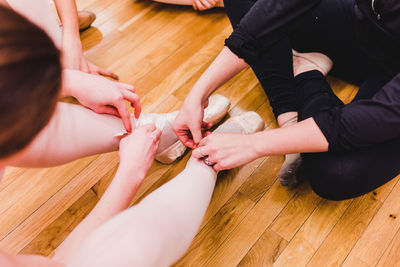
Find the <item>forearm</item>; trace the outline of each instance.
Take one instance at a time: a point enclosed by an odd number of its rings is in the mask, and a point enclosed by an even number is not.
[[[196,83],[190,93],[188,97],[189,98],[201,99],[202,102],[206,101],[211,94],[221,86],[241,71],[248,66],[245,61],[239,58],[234,54],[226,47],[224,47],[219,54],[208,68],[202,75]]]
[[[124,131],[124,127],[120,118],[114,116],[97,114],[88,109],[78,105],[63,103],[59,103],[57,107],[56,111],[48,125],[44,128],[17,160],[10,165],[21,167],[48,167],[63,164],[85,156],[108,152],[117,150],[119,146],[119,139],[114,136],[118,132]]]
[[[291,126],[260,132],[249,136],[252,140],[253,147],[256,150],[259,157],[273,155],[281,155],[294,153],[323,152],[328,151],[328,143],[325,137],[313,119],[309,118]]]
[[[56,6],[57,12],[60,18],[61,22],[63,26],[63,30],[64,34],[68,34],[68,35],[76,37],[79,39],[79,23],[77,9],[76,5],[75,0],[54,0]]]
[[[134,195],[135,195],[143,180],[145,175],[140,169],[134,170],[129,166],[127,164],[121,163],[119,168],[113,180],[108,188],[93,210],[89,214],[73,231],[58,248],[54,256],[54,259],[59,262],[65,263],[69,260],[71,256],[88,236],[96,229],[110,219],[127,208]]]

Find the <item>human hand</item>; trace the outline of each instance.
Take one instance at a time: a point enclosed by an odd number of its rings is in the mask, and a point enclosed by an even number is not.
[[[252,135],[225,133],[213,133],[202,140],[196,149],[192,151],[192,156],[199,159],[203,158],[214,164],[213,167],[215,171],[230,169],[243,165],[252,161],[261,156],[257,153],[256,146],[256,142],[252,136]]]
[[[62,46],[63,54],[62,59],[64,68],[69,69],[80,70],[80,71],[92,74],[105,76],[114,79],[118,80],[119,76],[110,71],[101,68],[87,60],[84,56],[81,43],[79,36],[75,37],[70,34],[64,33],[63,36],[63,42]]]
[[[206,108],[208,104],[208,100],[203,104],[195,98],[193,100],[188,97],[185,102],[182,108],[179,112],[173,124],[173,128],[177,136],[182,143],[188,147],[194,149],[201,140],[206,134],[202,132],[202,128],[207,130],[213,126],[209,123],[203,122],[204,112],[204,108]]]
[[[131,134],[126,135],[120,142],[120,148],[119,152],[120,160],[120,167],[127,168],[131,171],[140,172],[144,177],[150,168],[154,160],[155,155],[158,147],[161,134],[160,130],[156,128],[154,124],[147,124],[133,130]]]
[[[128,132],[132,132],[130,113],[124,100],[127,100],[135,110],[135,117],[138,118],[141,112],[141,107],[140,100],[133,86],[128,84],[112,81],[103,77],[74,70],[64,70],[63,73],[64,77],[63,94],[65,96],[72,96],[78,99],[81,104],[91,109],[97,113],[114,115],[121,118],[125,127]]]
[[[205,10],[210,9],[216,6],[218,0],[193,0],[192,5],[194,10],[204,11]]]

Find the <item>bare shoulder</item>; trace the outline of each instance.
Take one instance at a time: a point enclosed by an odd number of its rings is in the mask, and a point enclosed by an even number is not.
[[[32,266],[43,267],[63,267],[64,265],[43,256],[35,255],[18,255],[16,256],[10,255],[0,251],[0,266],[5,267],[28,267]]]

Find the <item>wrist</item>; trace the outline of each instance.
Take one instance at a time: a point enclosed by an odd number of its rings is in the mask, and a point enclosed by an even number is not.
[[[265,139],[263,135],[266,132],[259,132],[249,135],[248,136],[249,140],[251,149],[253,150],[256,156],[256,158],[259,158],[267,155],[264,144],[264,142],[263,142]]]
[[[128,190],[129,189],[130,189],[132,194],[135,194],[137,190],[141,185],[145,178],[146,173],[141,169],[139,168],[135,168],[129,165],[127,165],[122,162],[120,162],[120,164],[116,174],[113,182],[121,185]]]
[[[123,174],[125,177],[126,175],[130,177],[134,176],[135,178],[135,180],[143,180],[145,177],[147,173],[147,171],[141,166],[137,166],[136,164],[132,164],[132,161],[127,162],[123,160],[120,160],[119,168],[118,169],[118,173]]]
[[[77,38],[80,42],[80,40],[79,23],[76,23],[72,22],[71,24],[68,20],[68,22],[64,22],[62,28],[63,38],[68,38],[76,40]]]
[[[188,96],[189,98],[193,98],[197,99],[203,104],[207,101],[209,97],[215,90],[216,89],[211,82],[202,77],[196,82]]]
[[[65,52],[69,53],[71,52],[70,50],[78,51],[82,51],[82,44],[79,33],[77,34],[72,31],[64,31],[63,33],[62,44],[62,48]]]
[[[207,102],[209,95],[203,91],[199,90],[192,90],[186,98],[184,103],[190,106],[196,106],[201,105],[203,108]]]
[[[64,69],[62,72],[62,85],[61,98],[71,96],[73,96],[73,88],[71,80],[72,78],[69,72],[73,70],[68,70]]]

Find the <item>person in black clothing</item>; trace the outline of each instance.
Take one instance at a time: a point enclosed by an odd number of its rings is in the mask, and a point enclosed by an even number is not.
[[[194,86],[174,124],[174,128],[181,141],[195,149],[193,154],[199,158],[206,156],[217,171],[242,165],[260,156],[301,152],[305,175],[315,192],[326,199],[341,200],[360,196],[384,184],[396,176],[400,169],[400,50],[400,3],[396,0],[294,0],[224,0],[225,8],[234,29],[220,54]],[[279,124],[283,125],[288,118],[287,114],[298,112],[299,123],[288,127],[267,131],[248,136],[214,134],[202,139],[201,131],[202,109],[206,105],[208,96],[220,86],[248,65],[252,68],[266,92]],[[317,65],[313,68],[300,67],[293,78],[292,48],[301,52],[320,52],[332,59],[334,63],[332,74],[360,84],[360,89],[353,101],[346,105],[335,96]]]

